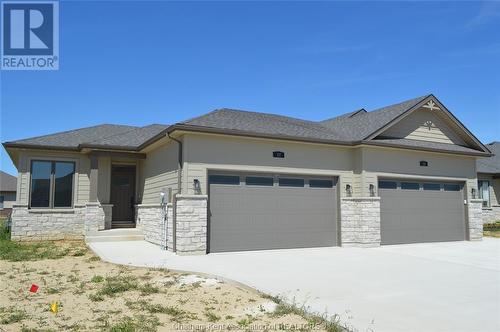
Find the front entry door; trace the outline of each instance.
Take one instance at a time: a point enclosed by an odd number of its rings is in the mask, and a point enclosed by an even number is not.
[[[136,171],[135,166],[113,166],[111,174],[111,192],[110,203],[113,204],[112,211],[112,228],[121,227],[135,227],[135,213],[134,209],[135,199],[135,175]]]

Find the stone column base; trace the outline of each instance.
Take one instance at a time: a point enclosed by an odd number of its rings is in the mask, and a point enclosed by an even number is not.
[[[483,237],[483,233],[482,204],[483,203],[482,199],[470,199],[468,203],[468,240],[473,241],[481,241]]]
[[[346,247],[375,247],[380,246],[381,241],[380,224],[380,197],[350,197],[348,198],[341,198],[341,220],[340,224],[341,246]]]
[[[206,254],[207,248],[207,205],[208,195],[177,195],[176,198],[176,250],[179,255],[187,255]]]
[[[136,225],[142,229],[146,241],[147,241],[165,248],[170,251],[173,251],[172,241],[173,243],[172,229],[173,221],[172,204],[170,202],[164,207],[158,204],[141,204],[136,206]]]
[[[486,223],[491,223],[500,220],[500,206],[493,206],[489,208],[483,208],[482,211],[482,216],[483,224]]]

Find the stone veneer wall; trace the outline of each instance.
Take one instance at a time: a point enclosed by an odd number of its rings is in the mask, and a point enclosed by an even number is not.
[[[176,195],[176,225],[177,231],[176,248],[178,254],[206,254],[207,246],[207,205],[208,195]]]
[[[493,206],[490,208],[483,208],[482,211],[482,216],[483,224],[485,223],[489,223],[497,221],[500,221],[500,206]]]
[[[471,241],[478,241],[482,240],[483,234],[483,222],[482,215],[483,211],[482,206],[482,199],[470,199],[468,206],[468,228],[469,234],[468,239]]]
[[[172,234],[173,217],[173,205],[169,203],[164,207],[158,204],[142,204],[136,206],[136,220],[137,226],[141,228],[143,232],[145,240],[172,251],[173,233]],[[167,238],[167,243],[165,243],[165,237]],[[165,222],[167,227],[165,230],[165,224]],[[165,231],[168,233],[165,235]]]
[[[341,198],[341,225],[340,229],[341,239],[341,246],[348,247],[373,247],[380,246],[381,241],[380,222],[380,197],[351,197],[347,198]]]
[[[36,209],[30,210],[26,205],[14,205],[12,212],[12,216],[11,239],[17,241],[61,240],[64,239],[83,239],[86,232],[95,231],[104,227],[104,209],[97,203],[91,203],[81,206],[76,206],[72,209],[49,209],[51,210]]]

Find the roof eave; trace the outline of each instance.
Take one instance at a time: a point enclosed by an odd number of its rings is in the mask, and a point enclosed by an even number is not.
[[[474,156],[479,157],[490,157],[494,154],[478,151],[477,152],[457,151],[449,150],[436,148],[424,147],[410,146],[402,144],[386,143],[379,142],[370,140],[364,140],[361,144],[365,145],[369,145],[383,147],[401,148],[402,149],[421,151],[432,152],[451,154],[458,155]]]
[[[285,135],[280,135],[268,134],[246,131],[230,129],[225,129],[210,127],[192,125],[182,124],[176,124],[167,128],[167,133],[170,134],[177,130],[182,131],[186,131],[202,133],[206,133],[228,135],[247,137],[275,139],[282,140],[299,142],[314,143],[335,145],[348,146],[354,146],[360,142],[354,141],[343,141],[323,139],[318,139]]]

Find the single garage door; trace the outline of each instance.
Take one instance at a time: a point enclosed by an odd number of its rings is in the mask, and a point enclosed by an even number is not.
[[[209,252],[216,252],[291,248],[333,246],[337,244],[337,213],[336,180],[331,178],[279,175],[211,174],[209,178]]]
[[[387,244],[450,241],[464,240],[466,235],[465,226],[465,216],[463,186],[459,183],[448,183],[426,182],[385,180],[379,182],[379,194],[381,198],[381,244]]]

